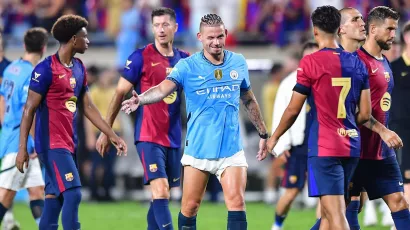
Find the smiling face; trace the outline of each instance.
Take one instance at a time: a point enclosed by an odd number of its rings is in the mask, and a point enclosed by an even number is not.
[[[354,9],[345,9],[347,10],[342,10],[341,15],[342,16],[340,29],[339,33],[341,37],[346,37],[347,39],[351,39],[359,41],[364,41],[366,38],[365,22],[363,21],[363,17],[362,15],[358,10]]]
[[[152,19],[152,29],[155,39],[156,42],[162,45],[166,45],[174,40],[174,35],[178,29],[178,25],[175,21],[171,19],[170,15],[165,14],[165,15],[158,16],[154,16]]]
[[[212,55],[218,55],[222,54],[225,44],[227,35],[227,31],[222,23],[219,25],[215,25],[209,26],[207,25],[201,26],[200,32],[197,35],[198,40],[201,41],[204,51]]]

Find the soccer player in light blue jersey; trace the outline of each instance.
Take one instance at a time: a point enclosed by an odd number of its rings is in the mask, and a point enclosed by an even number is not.
[[[179,88],[183,88],[185,92],[188,121],[188,127],[184,153],[181,162],[184,167],[183,193],[181,209],[178,222],[179,229],[189,230],[196,229],[196,216],[205,191],[207,182],[210,174],[215,174],[222,184],[226,205],[228,209],[228,220],[227,229],[243,230],[247,228],[244,194],[247,180],[247,164],[239,131],[239,102],[242,101],[250,119],[261,137],[257,159],[262,161],[266,156],[266,141],[268,134],[257,102],[251,88],[246,60],[242,55],[231,52],[224,49],[227,31],[220,17],[215,14],[208,14],[201,18],[200,30],[197,36],[203,45],[203,51],[196,53],[190,57],[180,60],[166,79],[156,86],[139,95],[134,90],[132,98],[123,102],[122,110],[129,114],[141,105],[152,104],[160,101]]]
[[[29,85],[32,72],[34,68],[42,57],[46,47],[47,39],[47,31],[42,28],[32,28],[26,32],[24,38],[25,52],[22,58],[14,61],[5,69],[0,91],[2,98],[0,106],[0,117],[3,127],[0,137],[0,157],[2,160],[0,178],[0,222],[6,213],[11,206],[17,191],[24,188],[28,188],[31,210],[34,218],[38,225],[44,205],[44,182],[39,161],[34,152],[34,142],[31,136],[27,146],[32,158],[25,173],[21,174],[15,166],[16,158],[19,146],[20,124],[23,112],[23,108],[27,98]]]

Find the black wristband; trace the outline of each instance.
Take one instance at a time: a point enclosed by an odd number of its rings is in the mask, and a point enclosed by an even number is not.
[[[266,133],[264,134],[259,134],[260,138],[264,139],[268,139],[268,134]]]

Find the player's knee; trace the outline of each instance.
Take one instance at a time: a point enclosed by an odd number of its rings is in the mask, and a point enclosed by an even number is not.
[[[226,197],[226,204],[229,211],[237,211],[244,210],[245,208],[245,203],[244,196],[241,194],[235,194],[235,195],[228,197]]]
[[[69,189],[64,192],[63,193],[64,201],[68,200],[70,202],[78,204],[82,201],[81,200],[82,196],[81,191],[79,187],[75,188]]]
[[[151,187],[153,199],[169,199],[170,195],[169,187],[168,183],[166,183],[162,180],[160,181],[154,181],[157,183],[152,183],[151,181]]]
[[[43,186],[39,186],[37,187],[33,187],[28,189],[29,197],[30,200],[35,200],[44,199],[44,188]]]
[[[299,193],[299,189],[297,188],[293,188],[289,189],[286,189],[285,193],[285,197],[286,196],[288,197],[288,200],[293,201],[294,201]]]
[[[181,211],[184,216],[188,217],[192,217],[196,215],[199,209],[200,205],[200,200],[191,200],[189,201],[183,202],[181,207]]]

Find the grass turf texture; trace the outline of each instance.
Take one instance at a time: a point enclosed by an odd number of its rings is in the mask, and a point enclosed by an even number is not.
[[[135,202],[119,202],[117,203],[82,203],[80,206],[80,211],[79,215],[82,229],[87,230],[113,230],[117,229],[126,230],[146,230],[146,220],[147,204],[143,204]],[[224,204],[217,204],[203,203],[198,214],[197,227],[200,230],[210,229],[215,230],[226,230],[227,212]],[[273,207],[260,203],[248,203],[247,208],[248,230],[270,230],[274,219],[274,211]],[[284,230],[297,230],[310,229],[313,225],[315,221],[315,210],[301,210],[293,209],[289,214],[284,225]],[[16,219],[20,222],[22,230],[36,229],[35,223],[28,205],[24,203],[16,203],[14,206],[14,214]],[[177,221],[178,213],[180,208],[177,204],[173,203],[171,208],[174,224],[174,229],[177,229]],[[364,230],[387,230],[391,228],[379,226],[361,228]],[[360,223],[362,224],[363,215],[361,213],[360,218]],[[58,229],[62,229],[61,221]]]

